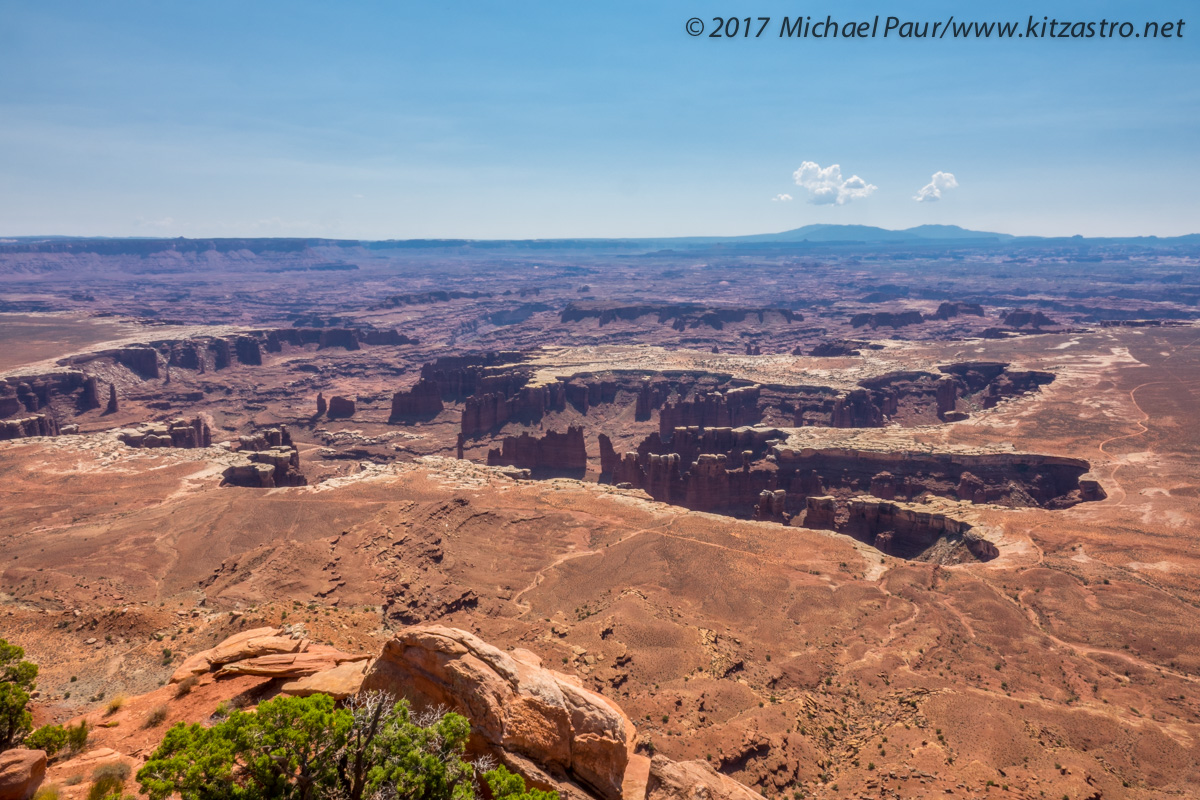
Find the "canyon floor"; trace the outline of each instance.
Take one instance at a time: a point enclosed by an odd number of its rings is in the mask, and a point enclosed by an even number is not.
[[[395,628],[429,621],[470,630],[501,648],[523,647],[618,703],[637,725],[640,750],[709,764],[769,796],[1139,798],[1195,796],[1200,777],[1200,328],[1194,321],[1200,261],[1194,251],[1104,251],[1082,264],[1051,248],[963,246],[903,256],[860,248],[760,253],[430,249],[411,252],[309,242],[282,253],[250,242],[184,253],[133,240],[125,253],[87,245],[0,248],[0,422],[10,437],[0,443],[0,633],[40,665],[37,720],[63,720],[104,707],[106,698],[156,691],[184,658],[249,625],[291,626],[348,652],[376,652]]]

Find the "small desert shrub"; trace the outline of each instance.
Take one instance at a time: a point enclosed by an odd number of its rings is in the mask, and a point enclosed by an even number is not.
[[[45,725],[34,731],[26,737],[24,744],[26,748],[45,751],[48,757],[52,758],[67,745],[67,730],[60,725]]]
[[[122,762],[112,762],[96,767],[92,775],[92,785],[89,790],[87,800],[102,800],[106,798],[122,796],[125,783],[128,779],[131,771],[129,765]]]
[[[126,763],[117,761],[99,765],[93,770],[92,777],[93,783],[107,777],[115,777],[123,783],[128,779],[131,773],[131,767]]]
[[[52,784],[43,786],[37,790],[33,797],[33,800],[60,800],[60,791],[57,785]]]
[[[66,728],[67,736],[67,749],[73,753],[79,753],[86,749],[89,735],[89,727],[87,721],[85,720],[80,722],[77,726]]]
[[[110,715],[114,714],[122,708],[126,699],[124,695],[119,694],[112,697],[109,701],[106,708],[106,714]]]
[[[164,723],[168,715],[168,708],[164,705],[160,705],[151,711],[146,720],[144,726],[146,728],[154,728]]]
[[[67,777],[63,780],[63,784],[69,786],[73,786],[77,785],[83,781],[83,776],[78,774]]]
[[[177,684],[175,697],[179,698],[188,695],[195,687],[199,680],[197,676],[192,675],[185,678]]]
[[[129,777],[131,771],[129,765],[122,762],[112,762],[96,767],[92,775],[92,783],[87,796],[87,800],[103,800],[107,798],[122,798],[124,786]]]
[[[87,800],[105,800],[105,798],[120,798],[125,784],[114,776],[105,776],[92,784],[88,792]]]

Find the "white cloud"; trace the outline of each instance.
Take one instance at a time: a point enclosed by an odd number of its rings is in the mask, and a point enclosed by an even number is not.
[[[824,169],[814,162],[804,161],[793,176],[796,184],[806,189],[810,195],[810,202],[814,204],[833,204],[842,205],[852,200],[867,197],[878,188],[856,175],[844,179],[839,164],[834,164]]]
[[[938,171],[933,174],[930,183],[920,189],[913,199],[919,202],[935,202],[941,199],[943,191],[958,187],[958,182],[952,173]]]
[[[772,201],[779,202],[789,202],[793,200],[793,197],[789,194],[783,193],[779,194],[772,198]]]

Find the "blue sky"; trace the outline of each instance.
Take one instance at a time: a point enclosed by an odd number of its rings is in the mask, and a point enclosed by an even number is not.
[[[0,235],[326,236],[351,238],[726,235],[777,231],[817,222],[898,226],[939,223],[1021,234],[1170,235],[1200,231],[1200,7],[1194,2],[923,2],[798,4],[768,0],[599,2],[304,3],[0,2]],[[1025,19],[1030,14],[1077,20],[1187,20],[1183,38],[1168,40],[779,40],[779,20],[800,13],[846,21],[892,15],[915,21]],[[805,160],[860,177],[877,189],[843,204],[816,205],[792,176]],[[731,41],[687,36],[685,21],[731,15],[773,17],[763,38]],[[955,174],[958,184],[935,203],[912,200],[937,170]]]

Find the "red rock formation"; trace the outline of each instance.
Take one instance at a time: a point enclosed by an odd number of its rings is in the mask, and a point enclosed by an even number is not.
[[[761,520],[771,520],[786,523],[790,522],[791,516],[786,509],[786,490],[764,490],[760,494],[758,503],[755,508],[754,519]]]
[[[937,391],[936,400],[938,417],[945,420],[947,414],[956,411],[958,392],[958,382],[951,377],[943,377],[936,382]]]
[[[359,342],[357,333],[354,329],[330,328],[320,331],[318,343],[319,350],[331,347],[340,347],[350,351],[359,349]]]
[[[226,339],[215,339],[209,342],[209,349],[213,356],[213,361],[214,369],[220,370],[231,366],[232,362],[232,352],[230,344]]]
[[[601,432],[598,437],[601,479],[611,478],[619,463],[620,459],[613,446],[610,438]]]
[[[362,333],[362,341],[367,344],[375,346],[378,345],[391,345],[393,346],[419,343],[417,340],[401,334],[393,329],[371,329]]]
[[[88,376],[85,381],[83,392],[79,405],[80,411],[85,411],[95,409],[100,407],[98,384],[97,379],[93,376]]]
[[[15,748],[0,753],[0,800],[31,800],[45,777],[47,765],[47,755],[44,751]]]
[[[355,400],[341,396],[335,396],[330,398],[328,406],[327,415],[329,419],[352,417],[356,411],[356,404]]]
[[[837,504],[835,497],[825,496],[811,496],[806,498],[806,504],[803,522],[804,527],[822,530],[833,530],[836,526]]]
[[[272,447],[261,451],[239,451],[242,461],[227,467],[223,474],[224,485],[258,488],[272,488],[280,486],[303,486],[308,482],[300,471],[299,456],[298,451],[290,447]]]
[[[48,414],[36,414],[31,416],[13,419],[0,420],[0,440],[23,438],[37,436],[55,436],[59,434],[59,427],[56,419]]]
[[[190,421],[176,419],[166,423],[146,423],[135,429],[122,430],[117,434],[120,441],[133,448],[146,448],[169,447],[192,449],[211,446],[211,429],[207,419],[199,415]]]
[[[880,427],[883,422],[883,411],[872,400],[871,394],[865,389],[856,389],[836,401],[831,418],[831,427],[844,428]]]
[[[543,785],[582,784],[602,800],[622,800],[626,771],[632,759],[636,735],[635,727],[619,708],[601,696],[581,687],[577,680],[544,668],[536,655],[523,650],[504,653],[465,631],[437,626],[419,626],[402,630],[386,643],[379,658],[368,669],[361,686],[365,690],[381,690],[407,698],[418,706],[444,706],[470,718],[475,740],[512,769]]]
[[[151,379],[156,379],[160,377],[158,351],[148,347],[130,347],[117,350],[115,354],[116,360],[129,368],[144,378]]]
[[[281,486],[302,486],[307,484],[307,480],[300,470],[299,454],[294,446],[289,432],[286,426],[281,425],[276,428],[268,428],[251,435],[240,437],[238,454],[242,460],[228,467],[223,474],[224,484],[247,487],[270,488]]]
[[[431,419],[439,414],[444,408],[441,390],[436,381],[421,379],[410,390],[397,392],[393,396],[389,421],[393,422],[402,420],[423,419]]]
[[[110,384],[110,389],[109,396],[105,411],[106,414],[110,414],[117,413],[119,409],[118,401],[115,384]]]
[[[759,408],[760,386],[748,386],[730,389],[724,393],[718,392],[698,394],[689,399],[666,403],[660,412],[659,425],[660,436],[667,437],[677,428],[690,427],[736,427],[755,424],[762,420],[762,414]]]
[[[327,411],[328,405],[323,393],[319,392],[317,397],[316,404],[317,411],[315,416],[320,417],[325,415]]]
[[[583,430],[581,427],[569,427],[565,434],[549,430],[540,439],[525,431],[518,437],[509,436],[504,438],[501,449],[489,450],[487,463],[491,466],[511,466],[538,471],[582,474],[587,469],[587,456]]]
[[[869,493],[874,496],[886,500],[893,500],[896,496],[896,482],[895,477],[889,472],[884,471],[879,473],[872,477],[870,485]]]
[[[235,351],[238,361],[243,364],[250,365],[262,365],[262,358],[260,344],[258,339],[247,336],[238,336],[235,340]]]
[[[653,433],[634,451],[617,456],[609,443],[601,448],[607,481],[643,489],[655,499],[697,510],[729,513],[736,516],[785,521],[804,511],[808,527],[832,527],[843,515],[845,498],[868,493],[881,501],[912,501],[928,494],[1015,507],[1062,508],[1104,496],[1096,482],[1079,480],[1090,466],[1082,460],[1029,454],[986,454],[862,451],[836,449],[795,451],[784,446],[782,432],[761,428],[725,429],[677,429],[668,441]]]

